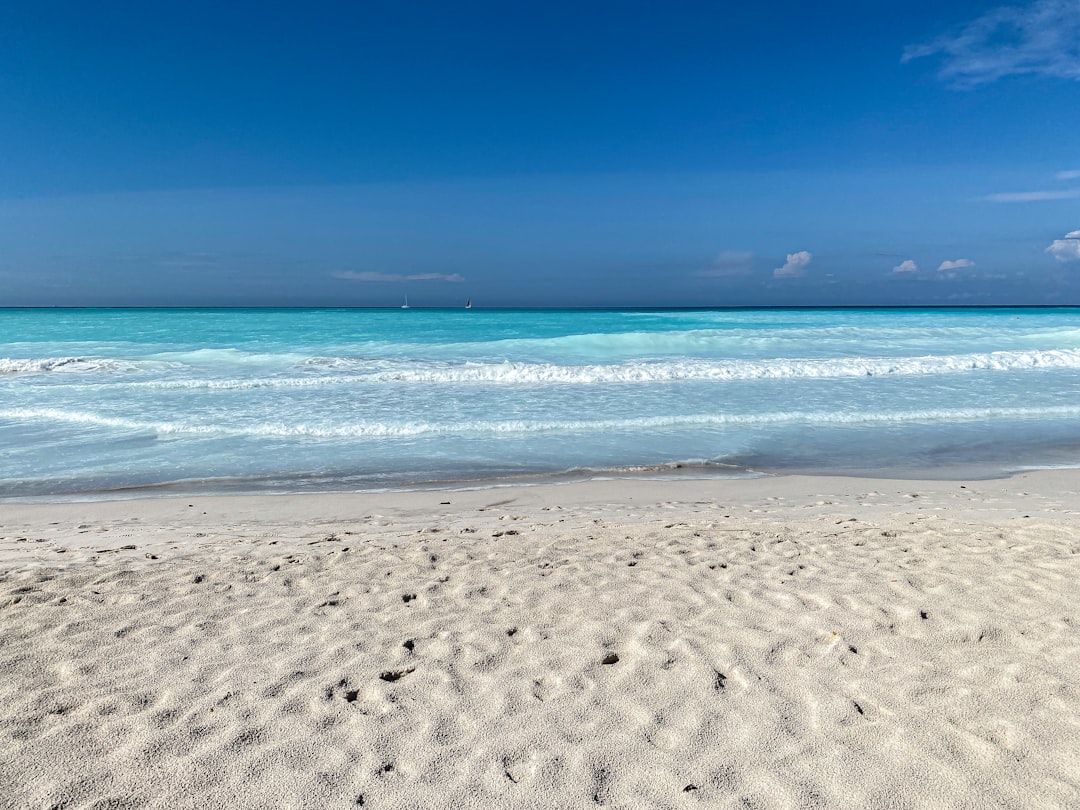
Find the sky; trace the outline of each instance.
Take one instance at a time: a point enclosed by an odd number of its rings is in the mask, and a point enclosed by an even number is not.
[[[931,305],[1080,304],[1080,0],[996,3],[911,0],[803,3],[645,2],[564,2],[136,3],[0,3],[0,306],[399,306],[406,296],[416,306],[607,306]]]

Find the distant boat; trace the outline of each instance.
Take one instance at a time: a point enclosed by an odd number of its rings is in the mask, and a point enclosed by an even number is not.
[[[407,295],[406,294],[405,299],[403,305],[400,307],[403,309],[409,309],[410,307],[408,303]]]
[[[471,299],[472,298],[468,299],[466,304],[465,307],[467,309],[471,309],[472,307]]]

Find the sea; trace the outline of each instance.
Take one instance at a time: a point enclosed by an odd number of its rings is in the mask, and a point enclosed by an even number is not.
[[[1080,466],[1080,308],[559,310],[413,309],[0,309],[0,499],[79,499],[171,494],[342,491],[481,486],[608,477],[690,476],[737,477],[800,473],[932,478],[992,477],[1030,468]]]

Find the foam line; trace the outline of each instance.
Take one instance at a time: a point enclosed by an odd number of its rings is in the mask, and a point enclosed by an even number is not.
[[[615,364],[565,365],[545,363],[502,362],[496,363],[448,363],[404,362],[400,368],[388,368],[389,362],[364,358],[317,358],[307,361],[348,373],[308,376],[130,381],[90,384],[152,389],[219,389],[296,388],[370,383],[528,385],[579,385],[804,379],[826,379],[953,375],[974,372],[1006,372],[1055,369],[1080,370],[1080,349],[1035,350],[910,357],[795,359],[635,361]],[[0,373],[5,370],[4,363],[24,364],[10,373],[34,373],[75,367],[93,370],[112,367],[103,365],[109,361],[88,361],[76,357],[19,361],[0,360]]]
[[[820,425],[850,425],[984,421],[993,419],[1080,418],[1080,406],[1053,406],[1030,408],[998,408],[934,409],[871,413],[839,413],[827,411],[787,411],[756,414],[702,414],[598,420],[511,420],[448,424],[417,422],[328,423],[314,424],[257,423],[248,425],[174,422],[157,422],[106,416],[88,412],[57,409],[0,409],[0,420],[16,422],[43,421],[111,427],[127,431],[148,431],[163,435],[178,434],[329,438],[390,438],[441,435],[531,435],[541,433],[568,433],[610,431],[674,430],[688,428],[793,424]]]

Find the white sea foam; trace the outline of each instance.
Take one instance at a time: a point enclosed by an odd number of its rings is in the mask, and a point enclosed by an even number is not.
[[[500,436],[563,433],[629,432],[790,424],[821,425],[853,425],[987,421],[1001,419],[1051,419],[1080,417],[1080,406],[999,407],[911,410],[886,412],[778,411],[755,414],[695,414],[618,419],[578,420],[484,420],[450,423],[407,422],[338,423],[326,421],[317,424],[270,422],[224,424],[171,421],[159,422],[52,408],[0,410],[0,420],[16,422],[41,421],[93,425],[134,432],[151,432],[159,434],[215,434],[219,435],[334,439],[349,438],[390,438],[444,435]]]
[[[101,358],[67,357],[48,357],[44,358],[0,358],[0,374],[37,374],[56,371],[93,371],[105,369],[115,369],[119,367],[117,361]]]
[[[827,379],[949,375],[973,372],[1003,372],[1056,369],[1080,369],[1080,350],[1062,349],[1041,351],[1013,351],[916,357],[804,359],[714,360],[680,360],[578,365],[513,362],[489,363],[448,363],[402,362],[398,368],[383,360],[336,358],[338,371],[349,370],[353,373],[329,375],[127,381],[100,384],[152,389],[209,389],[238,390],[399,383],[441,385],[578,385],[803,379]]]
[[[768,379],[829,378],[950,374],[974,371],[1012,371],[1030,369],[1080,369],[1080,350],[1051,350],[916,357],[807,359],[719,360],[686,360],[571,366],[542,363],[467,364],[453,367],[404,369],[367,374],[365,380],[427,383],[574,384],[697,381],[730,381]]]
[[[78,411],[55,408],[18,408],[0,410],[0,419],[15,422],[40,421],[90,425],[115,428],[126,431],[149,431],[161,434],[180,433],[223,433],[229,431],[218,426],[210,425],[203,426],[178,422],[156,422],[119,417],[113,417],[86,411]]]

